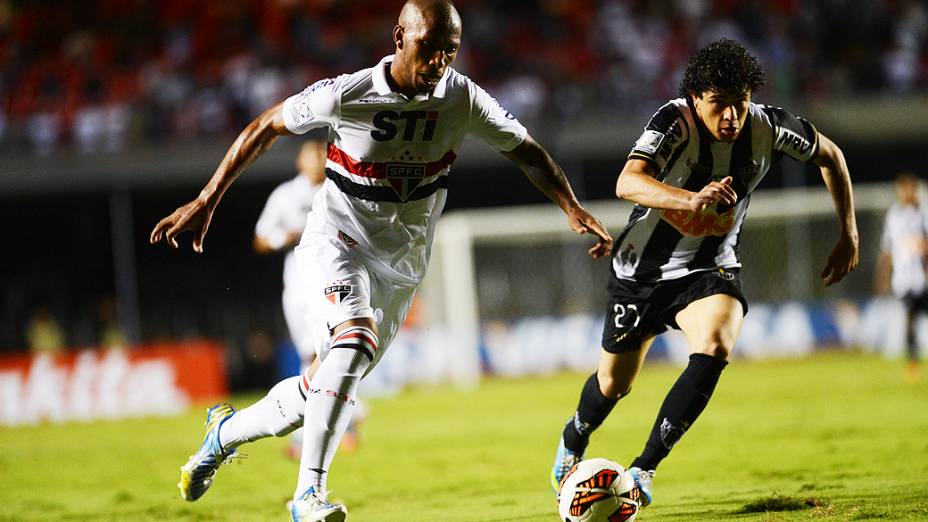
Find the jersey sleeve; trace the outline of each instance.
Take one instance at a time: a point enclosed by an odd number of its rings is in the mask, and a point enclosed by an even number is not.
[[[265,240],[271,248],[276,250],[281,248],[286,241],[289,233],[285,225],[283,217],[283,207],[286,203],[284,191],[284,186],[280,185],[272,191],[259,217],[255,227],[255,235]]]
[[[523,142],[527,134],[526,128],[510,113],[482,88],[468,80],[471,99],[470,131],[479,137],[497,151],[506,152],[511,151]]]
[[[310,130],[325,127],[334,127],[339,119],[341,91],[339,78],[332,79],[322,79],[311,85],[301,92],[286,99],[283,105],[283,120],[288,130],[295,134],[304,134]]]
[[[781,108],[768,106],[761,106],[762,110],[767,114],[772,123],[774,135],[774,143],[773,148],[774,152],[785,154],[798,161],[807,162],[814,158],[818,152],[819,145],[818,132],[812,124],[803,118],[796,116]]]
[[[659,171],[663,169],[674,154],[684,146],[688,138],[688,131],[686,123],[679,111],[672,102],[663,106],[652,116],[643,133],[637,140],[628,156],[628,159],[641,159],[655,164]]]

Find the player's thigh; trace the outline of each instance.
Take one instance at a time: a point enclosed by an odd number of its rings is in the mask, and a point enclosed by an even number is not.
[[[382,358],[404,323],[416,291],[417,287],[397,284],[372,272],[371,277],[372,304],[378,324],[378,349],[372,367]]]
[[[305,322],[310,330],[307,336],[314,341],[317,355],[324,357],[328,350],[328,340],[331,335],[351,326],[364,326],[376,331],[375,311],[371,304],[371,280],[366,266],[335,238],[320,234],[306,234],[295,257],[305,270],[302,286],[306,305]]]
[[[282,298],[284,317],[291,339],[301,360],[301,364],[306,365],[315,358],[316,351],[317,337],[314,333],[311,321],[308,317],[309,311],[305,297],[295,288],[285,288]]]
[[[640,341],[639,347],[635,350],[613,353],[602,349],[597,374],[601,393],[606,397],[617,398],[628,394],[642,366],[647,353],[655,338],[653,335]]]
[[[743,323],[744,313],[744,308],[741,301],[732,295],[719,293],[700,298],[690,303],[676,314],[675,320],[686,337],[689,344],[691,353],[701,353],[724,359],[728,357],[733,348]]]

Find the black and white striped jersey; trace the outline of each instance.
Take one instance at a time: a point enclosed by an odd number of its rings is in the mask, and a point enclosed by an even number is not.
[[[714,204],[701,213],[677,210],[662,210],[636,205],[625,228],[616,242],[613,254],[613,272],[619,279],[650,282],[676,279],[695,272],[741,266],[738,257],[739,238],[751,193],[774,163],[785,154],[799,161],[806,162],[814,158],[818,150],[818,133],[812,124],[780,108],[750,103],[748,117],[738,138],[732,143],[715,141],[698,118],[690,101],[681,98],[668,102],[654,114],[629,155],[629,159],[642,159],[654,164],[659,174],[657,179],[667,184],[696,192],[711,181],[733,176],[732,186],[738,195],[737,205]]]

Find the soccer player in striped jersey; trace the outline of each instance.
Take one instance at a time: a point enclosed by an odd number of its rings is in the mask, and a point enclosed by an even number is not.
[[[207,491],[218,468],[243,443],[304,427],[304,445],[290,518],[297,521],[344,520],[347,508],[327,501],[325,486],[329,468],[350,416],[360,380],[378,363],[403,321],[417,287],[425,273],[436,222],[446,200],[449,169],[466,134],[476,135],[518,165],[534,184],[563,210],[573,231],[595,235],[596,243],[589,252],[594,258],[607,254],[612,239],[601,223],[580,205],[560,167],[513,116],[476,84],[450,67],[461,44],[461,20],[452,3],[446,0],[408,0],[392,33],[396,52],[370,68],[318,82],[262,114],[242,132],[199,197],[156,224],[149,240],[177,247],[177,234],[192,230],[194,251],[203,252],[203,241],[216,205],[233,180],[281,135],[301,134],[315,128],[328,128],[326,180],[316,197],[296,254],[296,261],[310,268],[304,290],[312,298],[311,327],[325,334],[327,341],[317,349],[317,360],[307,373],[278,383],[263,400],[239,412],[224,404],[209,410],[206,435],[199,449],[182,468],[180,488],[183,498],[194,501]]]
[[[915,325],[916,316],[920,313],[928,313],[928,243],[928,210],[919,202],[918,179],[912,174],[905,173],[898,176],[895,182],[897,201],[887,212],[881,242],[881,249],[876,272],[876,294],[883,295],[891,287],[892,293],[905,304],[905,348],[908,361],[906,372],[906,380],[917,381],[919,374],[919,353]]]
[[[739,281],[738,243],[750,196],[772,164],[785,156],[817,165],[836,206],[840,235],[821,275],[826,286],[838,282],[858,264],[858,236],[849,173],[841,150],[810,123],[780,108],[752,103],[752,95],[764,82],[764,73],[753,56],[741,44],[723,38],[698,51],[688,64],[680,89],[681,98],[670,101],[654,114],[636,142],[617,181],[616,196],[637,203],[625,228],[616,240],[608,285],[609,297],[599,367],[583,385],[577,410],[564,428],[551,474],[554,488],[572,465],[581,460],[592,432],[604,421],[619,399],[629,393],[654,337],[672,327],[683,331],[691,348],[690,362],[665,398],[644,449],[629,467],[641,493],[642,507],[652,502],[651,482],[656,468],[706,407],[737,338],[747,306]]]

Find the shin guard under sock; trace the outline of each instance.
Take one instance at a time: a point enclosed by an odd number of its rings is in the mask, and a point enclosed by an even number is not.
[[[696,353],[690,356],[689,364],[668,393],[663,403],[642,454],[632,463],[631,467],[638,467],[644,470],[653,470],[669,453],[672,448],[695,421],[708,404],[723,369],[728,362],[705,354]]]

